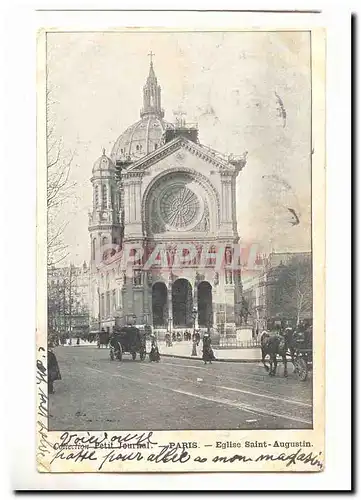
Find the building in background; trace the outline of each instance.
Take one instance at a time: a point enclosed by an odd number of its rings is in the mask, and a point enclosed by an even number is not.
[[[62,336],[67,338],[74,337],[83,337],[88,335],[89,331],[89,296],[90,270],[85,261],[82,266],[77,267],[71,264],[65,267],[53,267],[48,270],[48,327]]]
[[[250,321],[254,331],[254,335],[258,335],[263,329],[273,329],[287,324],[295,326],[301,321],[307,320],[312,322],[313,315],[312,264],[312,252],[290,252],[288,253],[271,253],[264,262],[263,268],[259,275],[243,283],[243,295],[248,304],[250,315]]]

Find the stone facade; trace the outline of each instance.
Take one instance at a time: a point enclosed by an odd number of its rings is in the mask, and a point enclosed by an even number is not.
[[[48,270],[48,321],[49,327],[62,335],[75,337],[88,334],[89,328],[89,305],[90,299],[89,295],[90,269],[85,262],[82,266],[77,267],[73,265],[61,267],[53,267]]]
[[[239,239],[236,220],[236,178],[245,164],[245,158],[227,157],[199,143],[197,126],[181,123],[169,124],[163,120],[164,113],[161,107],[160,91],[152,64],[144,91],[144,107],[141,112],[142,120],[126,130],[117,141],[109,159],[104,152],[93,167],[93,209],[89,219],[91,254],[91,297],[93,330],[102,327],[111,329],[115,323],[151,324],[155,328],[163,330],[216,327],[222,325],[224,332],[238,324],[239,308],[242,286],[240,273],[227,266],[227,254]],[[219,273],[208,262],[202,260],[202,248],[213,249],[223,248],[225,265]],[[125,264],[124,256],[138,246],[144,253],[142,259],[130,266]],[[150,255],[154,264],[149,267],[144,265]],[[162,250],[162,256],[155,260],[156,249]],[[155,128],[150,136],[149,126]],[[195,249],[194,255],[187,245]],[[182,260],[189,260],[185,266]]]

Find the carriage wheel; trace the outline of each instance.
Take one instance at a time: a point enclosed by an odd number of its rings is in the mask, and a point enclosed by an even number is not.
[[[132,358],[134,362],[136,359],[136,352],[132,352]]]
[[[306,361],[302,358],[298,358],[295,362],[295,368],[298,378],[300,381],[304,381],[307,379],[308,373],[308,369]]]

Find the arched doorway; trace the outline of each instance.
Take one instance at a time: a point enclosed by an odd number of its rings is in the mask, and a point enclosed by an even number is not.
[[[193,304],[192,289],[191,285],[188,280],[182,278],[175,281],[172,287],[172,300],[173,322],[174,327],[192,327],[193,320],[192,315]]]
[[[153,325],[155,327],[166,327],[168,319],[167,294],[167,288],[165,284],[161,282],[156,282],[152,287],[152,303]]]
[[[198,323],[200,327],[207,327],[213,325],[213,318],[212,295],[212,287],[209,282],[203,281],[198,286]]]

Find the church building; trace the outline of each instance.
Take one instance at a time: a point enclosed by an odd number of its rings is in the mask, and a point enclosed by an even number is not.
[[[125,130],[116,141],[109,156],[104,151],[93,167],[91,180],[93,191],[93,207],[89,217],[89,228],[91,251],[91,328],[94,332],[100,328],[111,330],[115,324],[151,325],[161,337],[166,331],[215,328],[224,335],[235,333],[240,323],[240,307],[242,295],[242,282],[239,270],[234,270],[228,258],[239,240],[236,217],[236,179],[246,162],[245,155],[239,157],[224,155],[200,143],[198,137],[198,127],[179,119],[174,123],[166,122],[161,104],[161,92],[151,59],[149,73],[143,88],[143,104],[139,120]],[[215,270],[212,259],[204,260],[201,253],[206,248],[209,254],[221,248],[224,255],[224,267]],[[121,258],[127,248],[142,248],[142,257],[131,266]],[[145,262],[155,249],[164,249],[166,256],[152,257],[153,266],[145,266]],[[174,257],[180,246],[186,264],[180,266]]]

